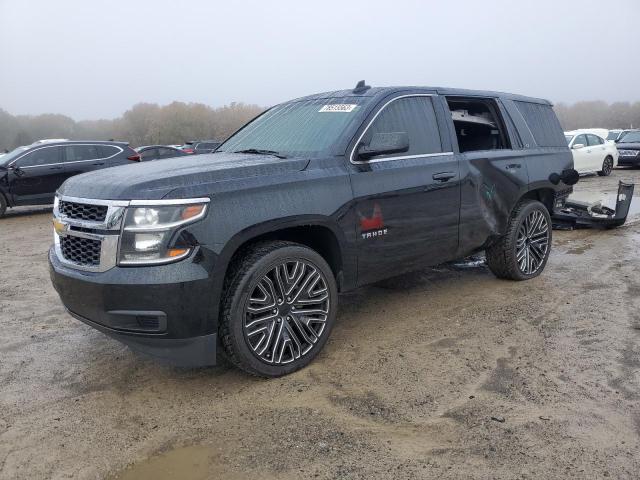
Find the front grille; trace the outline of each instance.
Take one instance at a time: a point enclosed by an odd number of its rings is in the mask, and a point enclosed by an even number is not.
[[[61,200],[58,207],[61,214],[66,217],[72,219],[81,220],[96,221],[101,222],[105,220],[108,208],[107,206],[78,203],[65,201]]]
[[[95,240],[71,236],[60,238],[60,247],[64,258],[69,261],[79,265],[94,267],[100,265],[101,242],[99,240]]]

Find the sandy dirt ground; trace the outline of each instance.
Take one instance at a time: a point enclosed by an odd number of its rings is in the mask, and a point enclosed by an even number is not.
[[[485,267],[443,266],[408,275],[341,296],[338,322],[325,349],[309,367],[284,379],[268,380],[254,379],[226,365],[203,369],[173,369],[142,357],[66,314],[50,283],[45,255],[52,239],[49,209],[19,210],[0,222],[0,479],[206,479],[267,479],[580,478],[639,478],[640,469],[640,221],[612,231],[555,231],[551,257],[544,274],[534,280],[521,283],[497,280]],[[609,178],[587,177],[576,186],[577,191],[615,191],[618,179],[640,180],[639,171],[618,170]]]

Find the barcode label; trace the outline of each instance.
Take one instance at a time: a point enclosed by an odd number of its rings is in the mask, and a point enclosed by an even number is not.
[[[329,105],[324,105],[318,112],[336,112],[349,113],[353,111],[357,105],[355,104],[333,104]]]

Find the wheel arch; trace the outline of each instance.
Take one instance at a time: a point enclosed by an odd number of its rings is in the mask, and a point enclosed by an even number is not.
[[[257,225],[238,233],[228,241],[219,258],[225,263],[223,277],[226,278],[232,265],[249,249],[257,243],[280,240],[295,242],[313,249],[326,260],[333,272],[337,282],[339,291],[341,291],[350,284],[355,273],[355,267],[345,254],[346,250],[346,241],[342,231],[329,217],[307,216],[292,219],[280,220]]]
[[[517,207],[519,203],[526,199],[539,201],[546,207],[550,215],[553,213],[553,209],[555,196],[555,192],[553,188],[543,187],[527,191],[524,195],[522,195],[512,210],[512,214]]]

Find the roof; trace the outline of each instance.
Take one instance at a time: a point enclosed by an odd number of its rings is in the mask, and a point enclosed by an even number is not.
[[[446,95],[467,96],[494,97],[506,98],[512,100],[551,105],[550,101],[544,99],[503,92],[439,87],[417,86],[392,86],[388,87],[373,87],[366,90],[355,93],[353,89],[331,91],[319,93],[291,100],[290,102],[315,100],[333,98],[364,97],[384,97],[390,94],[406,92],[409,93],[425,93]]]

